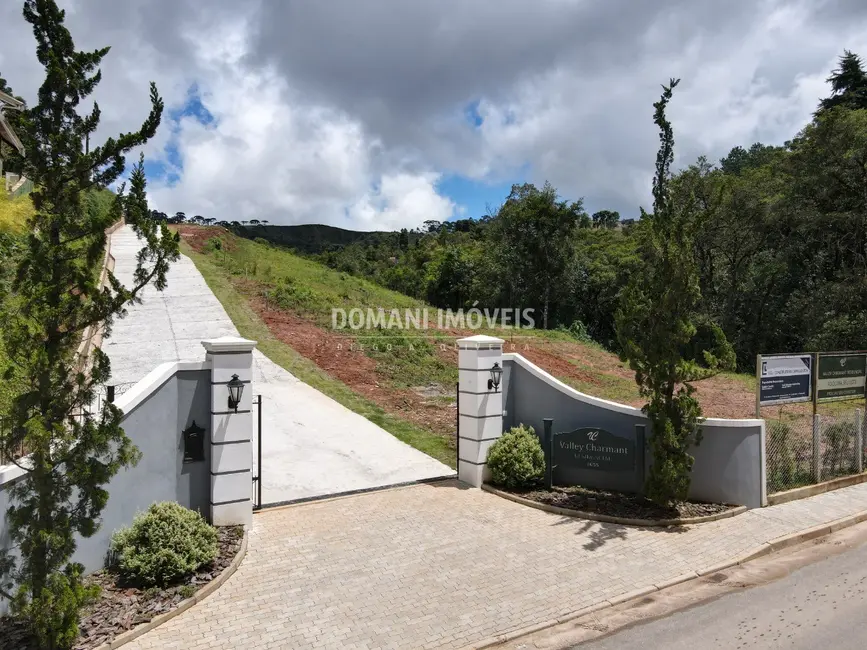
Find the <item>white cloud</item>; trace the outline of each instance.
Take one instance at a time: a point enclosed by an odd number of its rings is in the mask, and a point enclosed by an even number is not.
[[[429,219],[443,221],[459,213],[459,208],[449,199],[439,195],[436,190],[436,182],[440,179],[437,174],[415,174],[399,173],[384,175],[377,190],[369,193],[348,210],[349,221],[361,230],[387,229],[394,230],[404,227],[414,227]]]
[[[196,52],[204,81],[198,83],[201,103],[215,119],[211,124],[203,124],[190,115],[179,119],[167,144],[176,152],[183,170],[177,183],[158,181],[151,183],[150,194],[153,206],[171,213],[175,206],[186,206],[186,212],[229,220],[266,219],[275,223],[324,223],[362,229],[413,227],[430,218],[445,220],[453,215],[454,205],[435,191],[438,174],[382,167],[379,160],[380,143],[365,132],[361,124],[345,113],[327,106],[304,103],[270,65],[251,70],[239,64],[247,50],[245,24],[237,23],[217,35],[222,47],[210,48],[213,37],[190,40],[204,44]],[[168,157],[160,161],[170,166]]]
[[[102,136],[137,128],[147,111],[147,80],[156,80],[170,112],[182,109],[192,86],[215,121],[204,126],[191,116],[166,121],[144,152],[180,175],[177,183],[151,179],[151,199],[160,209],[227,219],[267,219],[274,223],[319,222],[358,228],[416,226],[422,221],[464,214],[463,208],[438,193],[437,180],[454,174],[508,184],[527,168],[531,182],[552,181],[567,198],[584,197],[588,209],[613,208],[630,217],[648,202],[657,138],[651,107],[670,76],[682,78],[669,112],[676,134],[677,165],[689,164],[701,153],[717,160],[732,147],[757,141],[778,144],[794,135],[828,91],[824,81],[844,47],[867,56],[867,5],[856,0],[733,0],[723,3],[688,0],[579,2],[556,0],[417,0],[411,3],[394,0],[333,0],[311,3],[245,2],[242,14],[232,2],[187,3],[174,0],[126,0],[120,13],[114,0],[67,1],[69,27],[81,49],[111,44],[96,97],[103,111]],[[20,2],[0,2],[0,69],[16,91],[32,100],[41,77],[29,28],[20,17]],[[465,107],[476,101],[483,124],[477,129],[466,121]],[[171,168],[175,150],[181,165]]]

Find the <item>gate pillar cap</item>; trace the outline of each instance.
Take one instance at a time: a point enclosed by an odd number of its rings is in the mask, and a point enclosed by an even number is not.
[[[500,347],[505,343],[504,339],[485,335],[475,335],[475,336],[459,339],[457,342],[460,347],[467,349],[487,349],[493,347]]]
[[[256,346],[258,342],[238,337],[223,337],[215,339],[205,340],[201,342],[208,353],[251,352]]]

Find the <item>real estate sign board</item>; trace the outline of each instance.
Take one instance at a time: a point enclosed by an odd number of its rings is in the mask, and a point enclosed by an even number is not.
[[[826,401],[864,397],[867,377],[867,354],[846,353],[838,354],[820,354],[818,358],[817,391],[817,401]]]
[[[808,354],[766,357],[760,357],[759,396],[759,405],[767,405],[810,401],[812,397],[812,355]]]

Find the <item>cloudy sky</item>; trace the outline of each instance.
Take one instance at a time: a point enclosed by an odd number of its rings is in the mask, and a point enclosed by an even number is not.
[[[844,47],[867,56],[867,1],[844,0],[314,0],[64,0],[68,24],[80,49],[111,45],[96,98],[103,112],[102,135],[135,128],[147,113],[148,81],[156,81],[168,107],[158,137],[145,148],[151,202],[155,208],[232,220],[267,219],[273,223],[324,223],[361,230],[413,227],[425,220],[481,215],[504,200],[512,183],[551,181],[568,200],[583,197],[587,210],[616,209],[625,217],[637,216],[639,204],[648,207],[657,140],[651,105],[670,76],[683,78],[670,108],[677,144],[677,165],[687,165],[702,153],[716,160],[737,144],[784,142],[807,121],[819,98],[828,95],[825,80]],[[18,0],[0,0],[0,72],[18,93],[32,102],[43,75]]]

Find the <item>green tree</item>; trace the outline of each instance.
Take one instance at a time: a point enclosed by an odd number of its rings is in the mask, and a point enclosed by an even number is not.
[[[165,287],[169,263],[178,257],[178,237],[151,219],[147,203],[142,159],[132,171],[128,196],[121,188],[111,214],[100,213],[83,195],[90,187],[111,185],[125,170],[125,154],[153,137],[160,122],[163,103],[152,83],[150,112],[139,131],[112,138],[85,154],[83,144],[99,125],[99,106],[83,117],[76,110],[82,100],[91,94],[101,78],[98,67],[109,48],[88,52],[76,51],[62,12],[52,0],[26,0],[23,13],[37,40],[37,58],[46,72],[36,105],[22,114],[20,134],[25,145],[24,171],[37,188],[31,195],[35,210],[25,250],[13,283],[14,300],[5,302],[2,336],[10,359],[7,375],[15,368],[25,377],[23,392],[12,401],[11,432],[1,442],[8,448],[22,443],[30,453],[22,465],[29,475],[10,489],[11,504],[6,513],[12,540],[21,555],[16,562],[8,553],[0,559],[0,583],[4,596],[12,597],[13,611],[27,619],[43,648],[69,648],[77,635],[79,610],[95,593],[81,582],[83,566],[70,562],[78,536],[89,537],[99,528],[99,518],[109,496],[104,486],[121,468],[137,461],[139,454],[120,426],[122,412],[107,402],[98,414],[89,414],[96,388],[111,376],[108,357],[95,349],[89,374],[81,371],[74,355],[84,329],[103,323],[108,336],[114,318],[122,316],[127,305],[137,302],[140,291],[151,282],[159,291]],[[105,229],[123,214],[143,242],[131,287],[125,287],[109,272],[110,288],[100,288],[97,270],[106,245]]]
[[[749,169],[754,169],[767,164],[773,160],[774,156],[782,150],[783,148],[766,145],[759,143],[755,143],[747,150],[740,146],[734,147],[727,156],[720,160],[720,167],[725,173],[730,174],[739,175]]]
[[[620,215],[618,211],[602,210],[592,214],[592,219],[593,227],[598,228],[612,229],[616,227],[620,220]]]
[[[555,296],[560,279],[574,255],[574,234],[579,227],[586,226],[589,220],[580,200],[570,203],[559,198],[554,187],[547,182],[541,190],[530,184],[514,185],[509,196],[492,223],[491,241],[495,244],[503,278],[510,288],[508,301],[521,301],[525,304],[512,306],[522,308],[528,304],[542,307],[542,327],[547,330],[552,301]]]
[[[697,334],[696,321],[701,298],[693,243],[694,233],[699,224],[696,214],[694,196],[680,196],[675,202],[670,185],[674,146],[673,130],[664,113],[679,80],[672,79],[655,105],[654,123],[659,127],[661,144],[657,157],[653,188],[653,213],[642,212],[639,251],[645,267],[633,276],[623,293],[616,319],[618,337],[624,359],[634,372],[641,395],[649,400],[643,409],[650,421],[652,430],[649,443],[653,459],[646,486],[647,496],[659,504],[687,498],[694,458],[689,454],[690,447],[700,441],[698,430],[702,412],[691,383],[709,376],[721,368],[734,366],[734,354],[720,330],[710,323],[711,337],[716,349],[702,351],[702,363],[686,351]]]
[[[864,69],[860,57],[851,51],[845,50],[839,61],[839,66],[826,81],[832,85],[832,94],[827,98],[821,100],[817,115],[837,107],[844,107],[850,109],[867,109],[867,73]]]
[[[13,91],[9,85],[8,86],[7,80],[0,75],[0,91],[6,94],[14,97]]]

